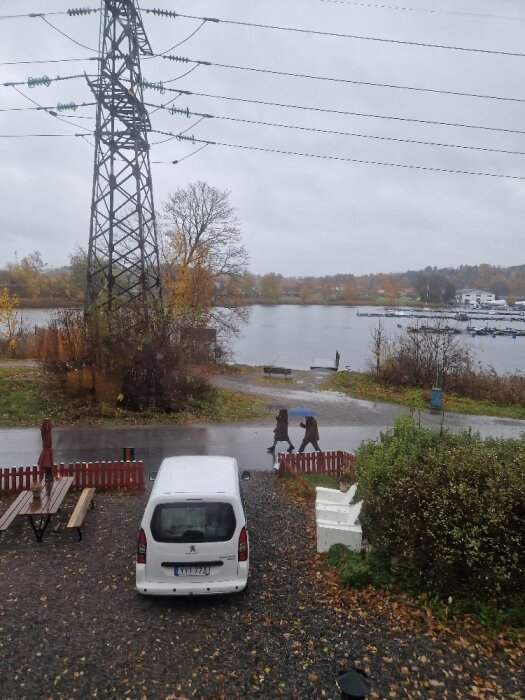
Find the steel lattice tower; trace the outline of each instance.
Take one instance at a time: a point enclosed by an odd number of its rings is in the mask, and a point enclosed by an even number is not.
[[[111,312],[135,302],[139,303],[143,309],[150,309],[160,296],[161,291],[158,249],[149,154],[148,133],[151,127],[148,113],[143,103],[142,78],[140,68],[140,55],[153,55],[150,47],[135,0],[103,0],[101,12],[98,79],[87,81],[97,100],[93,186],[87,272],[86,311],[94,307]]]

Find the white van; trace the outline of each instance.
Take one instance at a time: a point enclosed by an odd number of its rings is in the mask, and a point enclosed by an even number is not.
[[[136,559],[136,586],[138,593],[146,595],[182,595],[219,594],[243,591],[247,585],[249,565],[249,541],[237,463],[234,458],[221,456],[179,456],[164,459],[159,469],[141,522]],[[243,472],[241,479],[250,479],[250,472]]]

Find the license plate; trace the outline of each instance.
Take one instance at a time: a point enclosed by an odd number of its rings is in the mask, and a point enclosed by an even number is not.
[[[196,566],[174,566],[174,576],[206,576],[210,574],[210,566],[208,565]]]

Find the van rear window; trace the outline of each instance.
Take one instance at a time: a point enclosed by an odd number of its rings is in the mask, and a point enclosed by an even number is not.
[[[236,527],[236,521],[233,508],[230,503],[218,502],[200,502],[196,503],[178,502],[157,505],[152,516],[151,527],[151,532],[154,539],[160,542],[182,543],[195,542],[215,542],[228,541],[233,537]]]

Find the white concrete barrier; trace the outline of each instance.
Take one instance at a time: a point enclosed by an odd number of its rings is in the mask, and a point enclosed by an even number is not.
[[[361,511],[362,501],[352,504],[351,502],[355,495],[357,485],[353,485],[346,493],[333,489],[322,487],[316,487],[316,515],[317,549],[319,553],[328,551],[333,544],[341,543],[353,551],[360,551],[362,546],[362,532],[361,527],[357,522]]]

